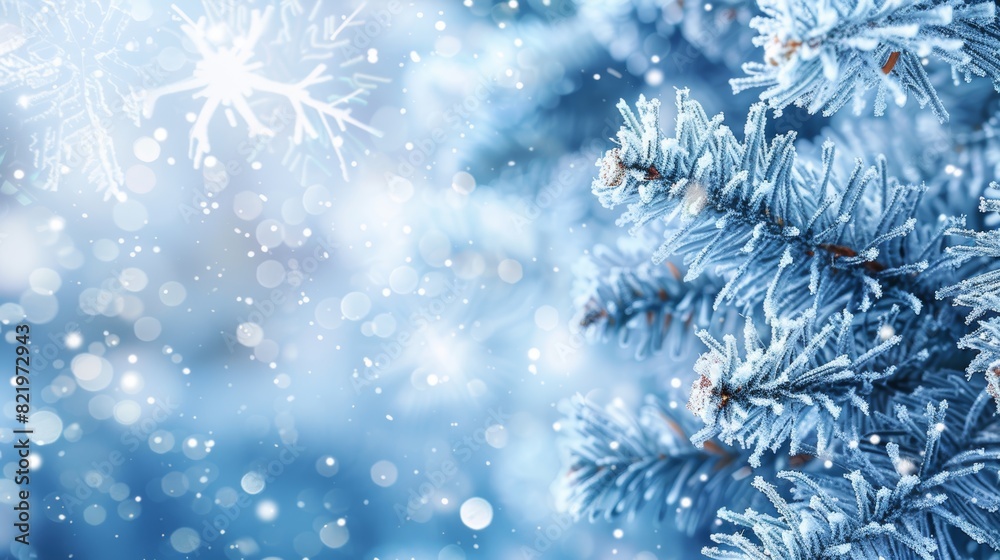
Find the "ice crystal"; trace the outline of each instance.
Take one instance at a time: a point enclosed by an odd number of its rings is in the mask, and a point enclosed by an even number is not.
[[[16,98],[16,114],[23,126],[14,152],[20,155],[5,160],[5,166],[16,166],[15,170],[28,173],[36,186],[45,190],[57,190],[62,176],[79,169],[106,199],[120,196],[123,176],[115,145],[115,129],[123,122],[122,115],[133,113],[130,101],[134,90],[155,83],[157,77],[149,65],[134,65],[131,59],[140,46],[125,35],[132,19],[118,1],[103,5],[97,2],[7,2],[0,4],[5,21],[0,24],[0,88]]]
[[[329,71],[334,57],[352,52],[343,36],[346,30],[363,23],[359,18],[364,3],[344,18],[321,15],[321,3],[317,3],[306,16],[308,24],[305,36],[289,29],[303,19],[303,13],[294,14],[294,18],[285,17],[288,12],[303,12],[297,1],[282,4],[280,23],[276,23],[275,6],[267,6],[264,10],[240,8],[218,10],[206,5],[206,15],[193,20],[176,4],[172,8],[182,22],[181,29],[197,50],[197,59],[190,77],[141,93],[142,111],[145,118],[152,118],[157,101],[162,97],[187,92],[202,103],[190,131],[189,154],[196,169],[200,167],[206,155],[211,152],[210,123],[220,109],[231,126],[237,126],[237,115],[245,122],[250,138],[275,136],[286,125],[280,118],[275,125],[268,124],[251,102],[252,97],[269,96],[285,100],[292,110],[292,142],[297,146],[307,139],[314,140],[325,138],[337,157],[342,176],[347,180],[349,164],[344,155],[344,146],[350,126],[378,137],[380,132],[354,116],[351,105],[362,101],[376,82],[358,80],[357,74],[336,79]],[[288,44],[294,44],[297,60],[319,60],[307,74],[297,81],[274,77],[275,64],[264,64],[275,56],[269,52]],[[339,81],[347,83],[350,89],[345,93],[335,92],[328,86]],[[309,52],[300,52],[302,45],[293,41],[300,36],[309,37]],[[340,62],[341,68],[361,61],[355,57]],[[268,43],[265,36],[275,37]]]

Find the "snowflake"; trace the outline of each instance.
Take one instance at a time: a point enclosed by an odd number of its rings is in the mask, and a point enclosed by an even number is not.
[[[334,78],[327,72],[330,59],[348,42],[340,37],[346,29],[363,24],[358,18],[364,3],[346,17],[319,16],[321,1],[307,14],[295,0],[281,5],[281,24],[272,42],[259,54],[263,36],[269,31],[275,11],[273,6],[248,11],[245,7],[214,9],[206,3],[206,14],[195,21],[176,5],[172,8],[183,22],[181,29],[197,50],[197,61],[190,77],[141,94],[143,116],[151,119],[157,99],[180,92],[193,92],[193,98],[204,100],[190,130],[189,154],[196,170],[211,151],[209,125],[220,107],[231,126],[236,126],[236,114],[245,122],[250,138],[273,137],[277,132],[251,104],[250,97],[262,94],[287,101],[291,108],[293,120],[292,142],[297,147],[307,138],[315,140],[323,137],[336,154],[343,177],[348,180],[348,166],[343,149],[349,126],[380,137],[380,132],[352,116],[350,104],[361,102],[374,85],[374,80],[360,82],[358,75],[338,80],[349,84],[352,90],[344,94],[326,93],[326,98],[318,97],[314,86],[330,83]],[[320,60],[306,76],[298,80],[275,79],[273,73],[295,67],[294,61]],[[275,62],[282,46],[295,47],[290,60]],[[340,64],[344,67],[361,61],[357,56]]]
[[[22,2],[17,0],[0,2],[4,21],[0,22],[0,89],[16,98],[17,111],[11,113],[22,126],[11,141],[16,156],[4,162],[6,167],[14,167],[16,175],[24,174],[26,166],[36,187],[56,191],[62,177],[77,169],[104,194],[105,199],[122,197],[123,173],[117,158],[113,134],[122,114],[136,113],[130,104],[136,88],[153,83],[157,76],[147,68],[129,62],[140,46],[123,35],[132,19],[116,2],[106,3],[75,1]],[[16,154],[23,151],[30,155],[31,162],[21,161]]]

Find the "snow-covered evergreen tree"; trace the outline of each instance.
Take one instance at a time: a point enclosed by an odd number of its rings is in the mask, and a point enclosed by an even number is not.
[[[985,558],[1000,551],[1000,450],[993,399],[1000,408],[1000,243],[991,214],[998,212],[993,109],[1000,90],[1000,25],[993,2],[942,1],[758,0],[754,44],[763,48],[762,60],[742,65],[748,76],[732,78],[733,89],[765,88],[739,127],[709,112],[684,89],[677,89],[673,125],[662,121],[657,97],[617,104],[625,123],[602,159],[591,190],[605,208],[625,207],[617,223],[642,240],[661,235],[642,259],[600,247],[578,269],[577,325],[592,343],[616,338],[675,378],[671,389],[662,382],[636,418],[616,405],[604,408],[579,395],[563,403],[567,471],[555,484],[563,507],[580,518],[632,517],[646,504],[692,537],[717,531],[702,552],[711,558]],[[767,116],[793,105],[831,118],[818,138],[798,139],[795,129],[774,135]],[[934,123],[921,119],[919,109],[904,106],[908,95],[933,109]],[[862,110],[873,89],[874,111]],[[856,112],[837,112],[853,100]],[[677,376],[688,380],[681,395]]]

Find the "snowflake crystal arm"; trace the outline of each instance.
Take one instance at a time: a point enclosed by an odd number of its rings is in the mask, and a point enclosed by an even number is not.
[[[717,511],[722,505],[735,503],[750,505],[756,494],[746,479],[753,471],[746,465],[747,453],[710,440],[700,449],[689,443],[684,419],[674,416],[670,410],[651,400],[642,410],[638,420],[615,405],[602,409],[578,395],[559,406],[568,418],[563,422],[563,440],[569,451],[570,459],[565,474],[557,480],[554,486],[563,508],[578,517],[613,520],[623,515],[631,520],[644,505],[652,506],[660,520],[673,514],[678,529],[690,534],[715,520]],[[759,471],[772,475],[777,471],[776,462],[772,461]],[[791,463],[804,461],[803,457],[795,457]]]
[[[928,421],[924,439],[924,458],[916,469],[900,455],[899,444],[890,442],[884,446],[893,469],[869,461],[858,451],[852,453],[855,468],[840,480],[825,477],[816,479],[797,472],[781,472],[777,477],[792,482],[794,499],[790,502],[781,496],[775,486],[758,476],[753,483],[771,502],[777,511],[777,517],[748,509],[743,515],[724,508],[719,514],[721,518],[752,530],[757,542],[741,533],[712,535],[713,541],[730,548],[705,547],[702,551],[707,557],[720,559],[745,558],[761,559],[850,558],[869,560],[916,557],[926,560],[959,558],[949,528],[957,529],[975,541],[1000,550],[1000,536],[994,528],[996,522],[985,524],[966,515],[961,504],[955,504],[946,488],[976,474],[984,467],[981,463],[955,469],[937,468],[933,458],[938,453],[946,404],[927,406]]]
[[[765,15],[755,18],[751,25],[760,32],[754,42],[765,49],[765,63],[745,63],[744,70],[750,76],[731,80],[735,92],[755,87],[767,87],[760,97],[778,111],[792,103],[805,107],[812,113],[822,110],[826,116],[837,111],[853,98],[859,113],[864,104],[863,95],[876,88],[875,115],[883,114],[888,95],[900,106],[911,91],[921,106],[928,104],[943,122],[949,116],[932,84],[924,65],[924,58],[935,58],[950,65],[956,78],[961,74],[969,81],[972,75],[986,76],[1000,89],[1000,30],[993,1],[939,0],[826,0],[816,3],[799,0],[759,0],[758,4]]]
[[[987,390],[996,401],[1000,413],[1000,317],[995,316],[1000,312],[1000,268],[984,266],[990,264],[996,264],[1000,258],[1000,230],[979,231],[955,228],[949,233],[966,237],[973,241],[973,245],[961,245],[948,248],[948,252],[954,259],[956,267],[968,263],[978,264],[982,267],[973,269],[973,273],[954,285],[938,290],[938,298],[952,298],[955,305],[971,307],[966,322],[972,322],[987,316],[984,320],[979,321],[977,329],[960,340],[958,347],[978,351],[977,356],[968,364],[967,373],[969,377],[975,374],[984,374],[987,381]],[[981,199],[980,212],[1000,212],[1000,200]],[[991,188],[1000,188],[997,183],[992,183]]]
[[[140,81],[152,79],[147,65],[136,64],[119,42],[132,19],[118,2],[5,2],[0,7],[4,20],[0,27],[0,91],[16,90],[18,107],[22,110],[20,135],[31,138],[29,149],[33,154],[33,165],[42,172],[38,186],[46,190],[55,190],[71,171],[78,171],[108,199],[123,197],[124,175],[117,156],[114,130],[122,113],[130,114],[133,89]]]
[[[338,158],[343,177],[347,179],[347,165],[342,152],[344,140],[341,134],[351,126],[380,137],[380,132],[356,119],[344,105],[366,92],[361,87],[346,95],[336,97],[333,101],[323,101],[313,96],[312,87],[332,80],[325,64],[319,62],[305,78],[293,83],[282,83],[269,78],[262,73],[263,63],[254,60],[257,45],[270,23],[275,7],[269,5],[263,12],[252,9],[250,22],[246,31],[233,38],[232,46],[216,46],[209,40],[210,26],[207,18],[191,19],[175,4],[173,9],[184,22],[180,28],[194,44],[200,57],[190,78],[145,92],[142,97],[144,117],[151,117],[158,98],[192,90],[194,99],[205,99],[190,132],[190,155],[196,169],[211,150],[208,126],[219,107],[232,108],[247,124],[250,136],[271,136],[275,133],[261,121],[250,106],[248,97],[257,91],[286,99],[294,111],[292,139],[295,144],[301,144],[305,138],[315,139],[320,137],[320,132],[308,112],[313,112]],[[359,14],[359,8],[328,37],[332,41]]]
[[[688,408],[706,424],[690,440],[698,446],[715,437],[730,445],[739,443],[741,447],[754,449],[749,459],[751,466],[759,466],[761,457],[768,448],[775,452],[786,441],[790,441],[790,452],[794,454],[804,449],[812,449],[812,439],[817,454],[824,454],[835,435],[842,433],[842,416],[844,407],[854,407],[864,415],[869,413],[867,397],[872,391],[874,382],[892,375],[896,369],[890,366],[879,371],[866,370],[874,360],[900,342],[901,336],[890,336],[863,353],[856,348],[852,316],[845,312],[818,326],[810,313],[795,321],[779,319],[773,321],[770,343],[766,347],[760,342],[752,320],[747,321],[744,336],[746,358],[740,357],[735,338],[727,334],[721,343],[703,332],[699,334],[710,350],[699,358],[694,371],[701,376],[693,384]]]
[[[711,264],[729,280],[715,301],[753,307],[762,302],[765,318],[775,318],[778,308],[791,311],[812,308],[827,317],[845,308],[870,309],[876,300],[899,302],[919,313],[925,303],[934,301],[932,288],[939,279],[942,239],[951,222],[945,218],[917,216],[923,188],[901,185],[885,173],[885,161],[880,157],[877,166],[866,168],[858,160],[844,179],[839,176],[832,143],[824,146],[822,163],[797,160],[791,134],[776,137],[769,146],[765,140],[766,110],[762,103],[752,107],[741,143],[723,123],[721,114],[709,120],[699,103],[689,100],[686,89],[677,92],[678,114],[674,138],[664,138],[658,127],[659,101],[639,98],[637,115],[622,101],[618,106],[626,121],[618,136],[620,147],[610,150],[600,162],[600,176],[593,182],[593,191],[606,208],[626,204],[629,210],[619,218],[619,225],[634,223],[636,228],[656,219],[677,219],[679,224],[654,256],[655,262],[682,251],[689,268],[686,279],[694,279]]]
[[[684,354],[691,345],[695,329],[709,328],[717,314],[713,309],[713,302],[723,285],[715,278],[705,274],[694,281],[685,283],[678,268],[669,261],[661,265],[653,265],[647,257],[634,259],[604,246],[597,246],[593,251],[593,257],[577,266],[576,296],[577,310],[573,323],[580,326],[590,342],[605,341],[615,336],[623,348],[635,344],[637,360],[642,360],[660,351],[666,341],[671,345],[671,355],[676,358]]]

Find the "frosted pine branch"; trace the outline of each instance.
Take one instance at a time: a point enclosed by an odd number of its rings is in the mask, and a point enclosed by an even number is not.
[[[577,266],[577,310],[573,323],[580,327],[591,342],[616,338],[622,347],[635,346],[637,359],[644,359],[662,350],[664,343],[669,342],[674,357],[682,356],[694,340],[693,334],[698,329],[709,328],[718,314],[713,309],[713,302],[722,286],[718,279],[705,275],[689,283],[683,281],[680,270],[670,262],[657,265],[650,262],[647,255],[634,255],[599,246],[593,250],[593,257]]]
[[[701,356],[695,366],[695,371],[700,377],[693,384],[688,408],[706,424],[692,437],[692,442],[699,446],[714,436],[731,445],[738,443],[744,448],[753,448],[750,464],[758,467],[765,450],[776,451],[785,441],[790,441],[790,452],[794,454],[814,445],[817,453],[825,453],[835,437],[844,431],[844,420],[858,415],[844,413],[844,408],[854,408],[863,415],[870,414],[867,398],[872,391],[874,382],[892,375],[896,369],[892,366],[879,370],[869,369],[876,358],[901,342],[901,337],[895,335],[887,337],[866,350],[856,347],[851,314],[844,313],[824,324],[815,324],[810,314],[796,321],[778,320],[773,323],[770,341],[766,346],[760,342],[752,321],[747,321],[744,335],[745,357],[740,356],[735,337],[727,334],[721,342],[704,333],[699,334],[711,350]]]
[[[967,372],[970,377],[976,374],[984,375],[987,382],[987,390],[994,398],[1000,413],[1000,316],[1000,275],[1000,230],[978,231],[956,228],[948,233],[973,240],[973,244],[950,247],[948,251],[957,266],[965,265],[966,277],[954,285],[938,290],[938,298],[951,298],[955,305],[972,308],[967,317],[969,323],[978,321],[978,328],[961,339],[958,347],[978,351],[977,355],[968,366]],[[983,199],[980,205],[981,212],[1000,212],[1000,201]],[[997,188],[997,182],[991,186]]]
[[[747,466],[747,453],[714,441],[708,441],[699,449],[688,441],[688,422],[653,400],[643,407],[638,419],[616,406],[601,408],[578,395],[560,406],[567,418],[561,422],[563,441],[569,452],[569,464],[554,486],[562,508],[579,517],[613,520],[621,516],[631,519],[644,507],[652,508],[659,520],[672,516],[677,527],[688,534],[705,527],[715,520],[718,508],[726,504],[751,505],[757,497],[749,483],[749,476],[755,472],[772,476],[781,466],[801,467],[809,461],[809,456],[800,456],[770,460],[756,471]]]
[[[766,87],[760,98],[777,111],[793,103],[816,113],[832,114],[854,99],[858,113],[864,105],[864,93],[876,89],[874,108],[875,115],[883,114],[889,97],[896,105],[903,105],[911,93],[921,106],[928,105],[942,121],[949,118],[925,68],[925,60],[930,59],[951,65],[957,82],[959,77],[986,76],[1000,89],[1000,30],[993,1],[937,0],[825,0],[816,4],[800,0],[759,0],[758,4],[765,15],[755,18],[751,24],[760,32],[754,43],[764,49],[764,63],[746,63],[743,68],[750,76],[731,80],[735,92],[756,87]]]
[[[943,216],[919,214],[923,188],[900,184],[886,174],[884,160],[867,169],[859,160],[842,176],[831,143],[824,146],[822,162],[802,162],[795,157],[794,134],[779,136],[768,145],[765,136],[765,106],[754,105],[746,123],[744,141],[738,141],[719,115],[710,119],[683,89],[677,93],[678,114],[675,135],[666,139],[658,128],[659,101],[639,98],[637,115],[623,102],[618,104],[626,122],[617,136],[621,147],[610,150],[600,162],[601,172],[592,189],[604,206],[628,205],[618,224],[632,223],[636,228],[656,219],[668,220],[675,226],[653,258],[658,262],[672,254],[683,253],[689,268],[685,280],[695,279],[710,266],[728,279],[715,304],[734,302],[743,308],[762,303],[766,319],[775,317],[779,308],[787,312],[810,309],[827,316],[845,308],[867,311],[878,301],[899,302],[919,314],[925,304],[934,302],[933,289],[941,282],[943,233],[956,222]]]
[[[792,482],[794,500],[789,501],[780,494],[775,486],[758,476],[753,483],[771,502],[777,511],[776,516],[749,510],[742,514],[726,509],[720,510],[720,517],[752,531],[755,539],[743,534],[714,534],[712,540],[728,548],[705,547],[702,554],[717,559],[750,558],[759,559],[850,558],[873,560],[888,558],[955,559],[964,557],[953,541],[951,529],[956,529],[977,542],[1000,550],[1000,534],[995,530],[996,518],[985,524],[979,516],[970,516],[965,504],[956,501],[948,490],[977,475],[985,466],[979,462],[961,466],[941,465],[936,459],[945,422],[946,403],[927,406],[922,459],[916,464],[901,455],[899,445],[891,442],[884,446],[892,470],[870,462],[859,450],[850,453],[853,469],[840,480],[830,477],[813,477],[793,472],[779,472],[778,478]]]

